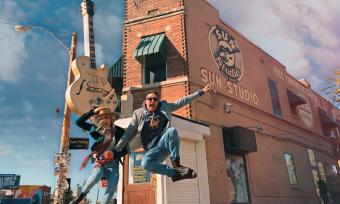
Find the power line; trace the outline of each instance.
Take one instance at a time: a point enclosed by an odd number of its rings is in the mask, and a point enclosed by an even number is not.
[[[4,21],[0,20],[1,25],[2,24],[6,24],[15,26],[16,24]]]

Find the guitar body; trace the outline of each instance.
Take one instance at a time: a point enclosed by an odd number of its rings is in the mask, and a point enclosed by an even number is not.
[[[81,115],[88,111],[94,107],[104,107],[108,108],[112,111],[115,111],[117,104],[117,98],[115,93],[107,79],[108,77],[108,69],[106,65],[103,65],[99,68],[90,68],[90,57],[85,56],[81,56],[72,62],[72,71],[75,77],[74,81],[68,88],[65,93],[66,97],[66,101],[71,110],[77,114],[77,115]]]

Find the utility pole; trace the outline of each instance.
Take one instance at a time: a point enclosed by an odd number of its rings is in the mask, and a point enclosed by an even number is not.
[[[65,191],[69,187],[66,179],[69,177],[70,165],[69,143],[70,137],[70,118],[71,112],[65,99],[64,110],[61,139],[60,150],[59,154],[55,154],[56,176],[57,180],[56,181],[56,185],[54,197],[54,204],[64,204]],[[76,59],[77,36],[74,31],[72,34],[72,39],[71,46],[69,54],[69,66],[68,75],[67,88],[74,80],[74,76],[72,72],[72,61]]]

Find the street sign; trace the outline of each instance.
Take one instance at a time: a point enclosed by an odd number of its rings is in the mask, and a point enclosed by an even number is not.
[[[70,138],[69,147],[70,151],[72,149],[76,150],[74,149],[88,149],[89,147],[89,139],[87,138]]]
[[[19,187],[20,179],[20,175],[10,174],[0,174],[0,190],[7,189],[5,190],[18,189]]]

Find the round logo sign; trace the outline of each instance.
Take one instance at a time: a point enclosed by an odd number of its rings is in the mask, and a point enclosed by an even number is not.
[[[235,83],[240,81],[243,75],[243,59],[238,45],[234,38],[224,29],[218,25],[214,25],[211,29],[209,33],[209,42],[211,53],[220,72],[226,79]]]

